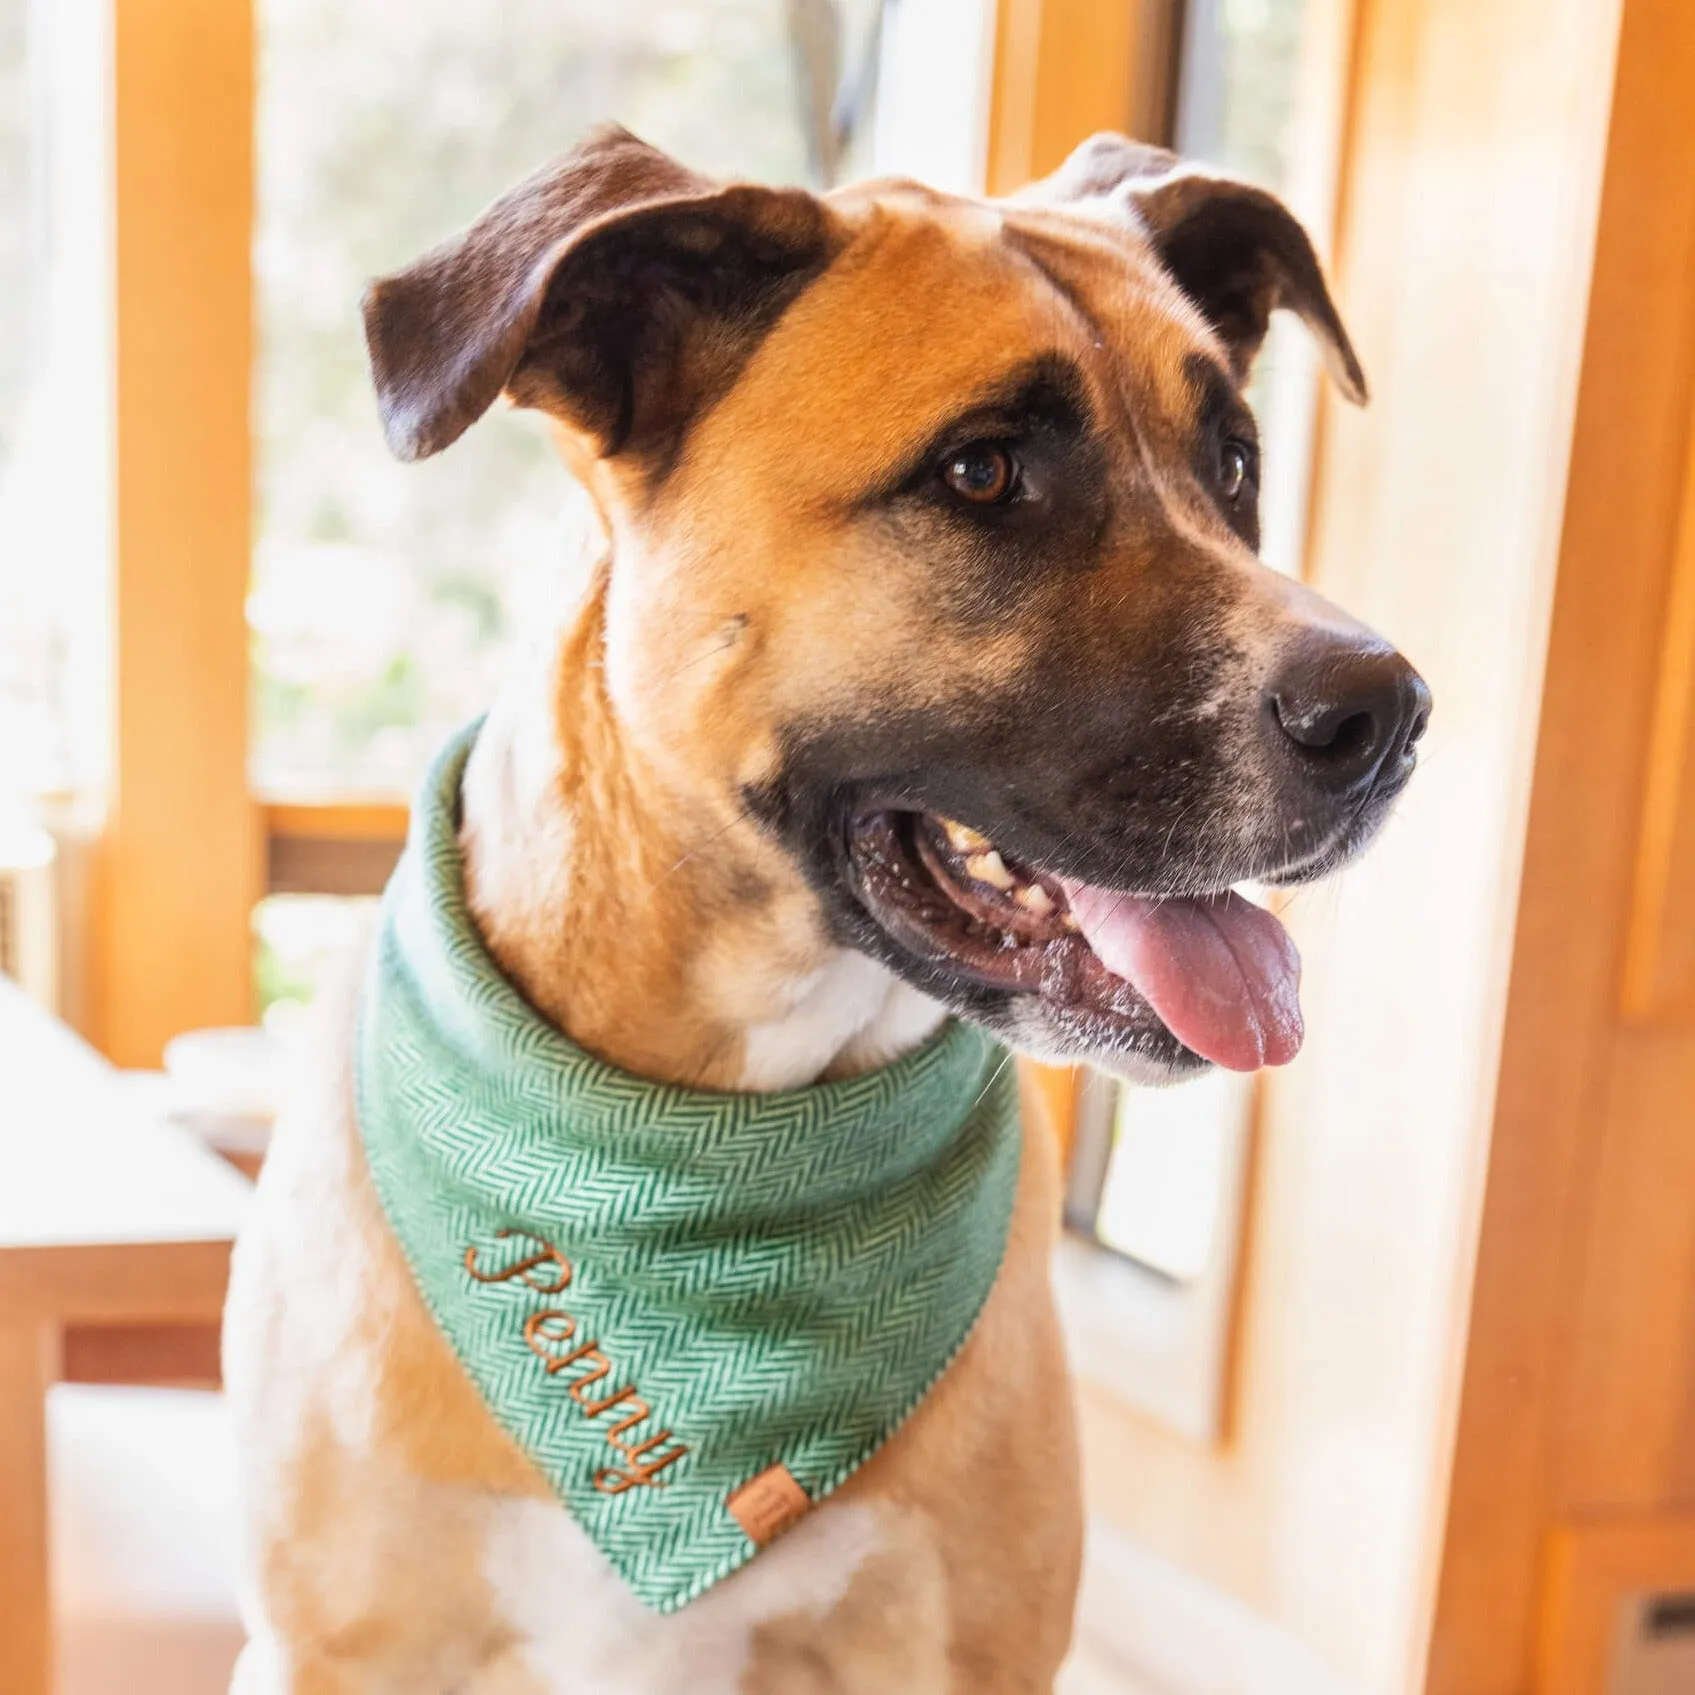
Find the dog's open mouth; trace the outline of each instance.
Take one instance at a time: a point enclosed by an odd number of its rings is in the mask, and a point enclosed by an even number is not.
[[[1300,961],[1292,941],[1276,917],[1233,891],[1159,898],[1095,886],[1026,866],[970,827],[926,812],[879,811],[854,818],[849,833],[851,865],[861,902],[894,941],[932,966],[984,987],[1039,996],[1056,1010],[1110,1025],[1146,1030],[1150,1013],[1188,1050],[1225,1068],[1245,1071],[1288,1062],[1298,1051],[1304,1034],[1299,999]]]

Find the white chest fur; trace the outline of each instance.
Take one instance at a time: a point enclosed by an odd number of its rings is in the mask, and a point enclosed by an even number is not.
[[[796,988],[792,1004],[782,1016],[748,1028],[741,1088],[752,1090],[777,1090],[798,1087],[825,1074],[844,1075],[875,1068],[920,1045],[943,1022],[945,1008],[900,980],[875,961],[844,949],[836,951],[822,968]]]
[[[856,1581],[879,1564],[895,1561],[911,1570],[913,1551],[894,1507],[828,1501],[765,1553],[676,1614],[656,1616],[633,1597],[594,1546],[559,1506],[534,1500],[502,1503],[489,1515],[485,1569],[496,1607],[515,1637],[512,1656],[547,1695],[741,1695],[771,1679],[773,1688],[798,1686],[781,1680],[785,1633],[800,1629],[809,1637],[815,1670],[824,1671],[829,1616],[847,1603]],[[934,1684],[908,1681],[916,1668],[885,1667],[898,1681],[862,1687],[921,1690]],[[869,1644],[856,1637],[853,1658],[861,1658]]]

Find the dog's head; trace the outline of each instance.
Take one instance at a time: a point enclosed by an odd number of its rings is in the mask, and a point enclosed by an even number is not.
[[[822,925],[947,1005],[1031,1050],[1158,1076],[1215,1061],[1241,1069],[1289,1058],[1300,1040],[1296,955],[1276,920],[1230,890],[1243,880],[1294,883],[1327,873],[1367,842],[1409,777],[1429,706],[1425,686],[1393,648],[1257,560],[1259,447],[1241,387],[1276,307],[1301,315],[1351,399],[1365,384],[1306,236],[1276,199],[1111,136],[1087,142],[1055,176],[1007,202],[949,198],[905,182],[870,183],[830,195],[715,184],[614,129],[501,199],[471,230],[370,291],[365,313],[389,443],[405,458],[444,449],[501,394],[551,413],[614,542],[604,641],[607,687],[628,733],[679,797],[751,816],[812,887]]]

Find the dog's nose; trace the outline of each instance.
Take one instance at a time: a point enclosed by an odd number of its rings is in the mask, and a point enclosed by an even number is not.
[[[1290,650],[1265,694],[1269,731],[1312,781],[1337,794],[1357,790],[1405,765],[1426,727],[1431,705],[1430,691],[1416,671],[1392,648],[1326,632],[1309,634]]]

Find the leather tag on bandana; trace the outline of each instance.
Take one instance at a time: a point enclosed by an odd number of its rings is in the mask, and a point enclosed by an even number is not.
[[[762,1548],[795,1523],[810,1507],[812,1502],[785,1465],[777,1462],[727,1496],[726,1506],[750,1540]]]

